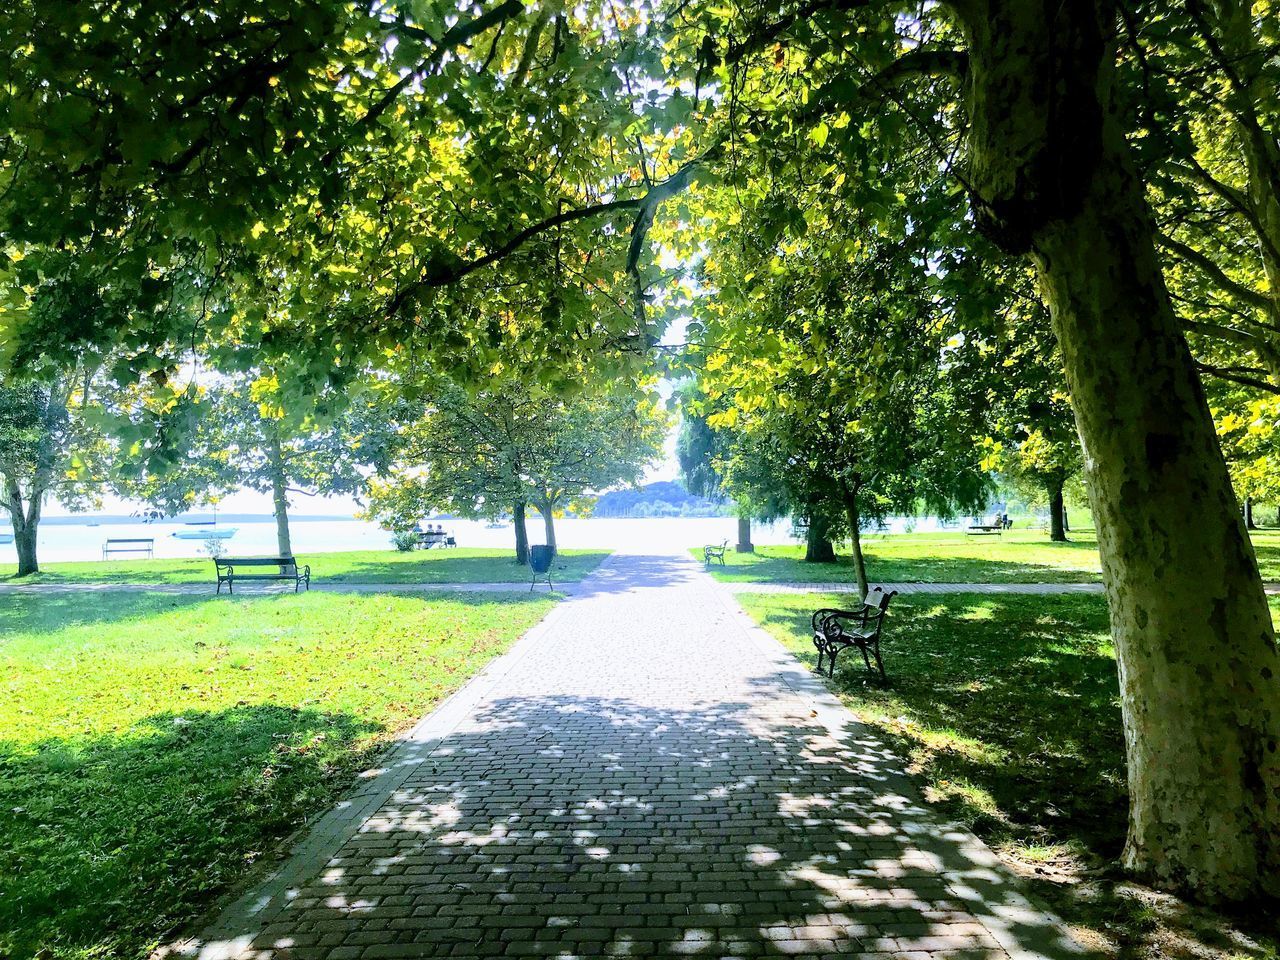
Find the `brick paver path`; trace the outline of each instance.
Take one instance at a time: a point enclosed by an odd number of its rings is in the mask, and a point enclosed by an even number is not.
[[[361,790],[318,823],[276,876],[235,904],[200,937],[176,948],[184,956],[303,958],[456,957],[749,957],[762,955],[940,957],[1062,956],[1075,949],[1057,921],[1029,905],[986,848],[963,830],[941,825],[923,808],[895,758],[777,643],[752,627],[731,597],[687,558],[614,555],[539,627],[416,728]]]

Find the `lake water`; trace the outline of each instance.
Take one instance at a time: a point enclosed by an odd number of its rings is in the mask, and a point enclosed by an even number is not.
[[[711,518],[648,518],[644,519],[564,518],[556,521],[557,540],[561,548],[600,548],[663,553],[727,539],[736,541],[736,519],[727,517]],[[101,559],[102,543],[109,538],[153,538],[157,558],[204,557],[203,541],[174,538],[174,532],[204,529],[179,523],[163,522],[149,524],[96,522],[89,516],[83,522],[42,523],[39,533],[38,556],[42,562]],[[354,519],[299,519],[290,524],[294,552],[298,555],[343,551],[390,549],[390,535],[373,523]],[[269,516],[255,521],[219,522],[219,529],[236,527],[235,535],[225,542],[227,555],[273,555],[277,552],[274,521]],[[478,520],[439,520],[446,530],[455,536],[459,546],[501,548],[513,547],[513,532],[509,523],[495,529]],[[789,520],[769,525],[753,524],[753,540],[759,544],[796,543]],[[940,525],[930,518],[902,519],[889,521],[890,532],[938,530]],[[534,515],[527,523],[531,544],[543,543],[543,523]],[[0,544],[0,564],[17,563],[13,544]],[[118,554],[112,559],[130,559],[132,555]],[[0,532],[10,530],[5,523]]]

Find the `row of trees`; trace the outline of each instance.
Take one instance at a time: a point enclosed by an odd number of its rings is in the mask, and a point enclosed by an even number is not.
[[[277,376],[208,376],[209,386],[190,384],[178,395],[165,390],[107,391],[93,375],[77,381],[30,377],[0,380],[0,500],[14,531],[19,577],[38,572],[37,535],[43,505],[52,498],[75,510],[100,505],[106,492],[142,503],[149,514],[175,515],[245,489],[271,494],[280,557],[293,555],[288,511],[295,496],[352,494],[367,499],[367,514],[391,530],[409,530],[431,512],[447,511],[466,516],[495,517],[508,513],[514,518],[517,563],[529,562],[525,510],[532,503],[544,518],[547,544],[555,546],[554,516],[565,507],[613,485],[636,483],[660,449],[667,416],[649,391],[622,389],[564,397],[517,387],[473,394],[447,381],[435,383],[429,397],[388,377],[374,377],[314,396],[305,408],[282,402]]]
[[[431,410],[401,433],[401,465],[371,485],[368,513],[392,529],[407,529],[432,510],[443,510],[462,516],[494,519],[509,514],[514,525],[516,562],[528,563],[527,509],[533,505],[543,518],[546,545],[557,547],[554,518],[568,507],[586,512],[590,495],[619,484],[636,484],[660,451],[666,428],[666,414],[653,394],[614,389],[567,397],[510,385],[473,394],[456,385],[443,385],[433,398]]]
[[[737,428],[766,455],[802,466],[784,494],[818,523],[839,524],[845,488],[861,517],[907,496],[956,498],[982,479],[969,450],[950,456],[975,406],[1000,393],[999,457],[1028,446],[1027,468],[1056,473],[1054,419],[1069,396],[1097,526],[1122,682],[1131,803],[1127,866],[1165,885],[1231,901],[1278,890],[1280,871],[1280,665],[1265,594],[1232,487],[1265,474],[1276,377],[1280,243],[1280,115],[1276,17],[1250,0],[899,3],[894,0],[541,4],[474,0],[353,5],[346,0],[51,4],[20,0],[0,11],[0,36],[23,38],[7,60],[0,143],[0,356],[7,369],[74,368],[82,355],[120,355],[107,376],[121,387],[176,378],[196,342],[266,369],[289,360],[281,406],[291,410],[357,371],[408,363],[406,351],[470,389],[531,378],[555,395],[588,381],[623,383],[642,377],[665,320],[687,300],[690,364],[706,374],[707,418]],[[1216,435],[1242,436],[1234,479]],[[1050,380],[1018,349],[1034,336]],[[1043,309],[1011,306],[1032,283]],[[746,489],[752,459],[727,453]],[[1027,325],[1046,312],[1053,340]]]

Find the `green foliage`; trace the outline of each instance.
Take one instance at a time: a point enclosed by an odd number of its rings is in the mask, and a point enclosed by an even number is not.
[[[393,545],[397,551],[404,552],[409,552],[414,550],[417,546],[420,540],[418,533],[411,529],[406,529],[392,525],[392,539]]]
[[[232,599],[133,593],[9,597],[0,611],[0,672],[5,678],[0,713],[0,938],[14,956],[146,957],[159,938],[206,909],[211,897],[242,880],[278,839],[325,810],[391,737],[453,691],[547,612],[553,601],[512,594],[437,598],[314,594]]]
[[[410,418],[415,405],[376,381],[350,385],[342,391],[327,390],[304,399],[283,389],[279,374],[262,372],[234,377],[212,376],[210,386],[184,395],[174,409],[181,409],[181,424],[173,423],[170,442],[173,455],[154,469],[122,462],[122,487],[128,493],[172,515],[211,502],[239,489],[307,495],[360,494],[370,473],[387,470],[400,421]]]
[[[21,573],[30,574],[38,569],[36,546],[39,523],[46,500],[53,497],[69,509],[85,509],[100,502],[112,453],[110,442],[96,426],[101,410],[98,399],[91,391],[91,376],[86,372],[82,379],[70,380],[61,378],[27,379],[0,378],[0,507],[6,512],[15,536]]]
[[[646,391],[606,389],[563,396],[513,385],[472,392],[445,383],[435,391],[430,409],[422,419],[406,428],[399,440],[397,469],[389,479],[372,483],[368,514],[390,529],[406,529],[434,510],[469,516],[495,517],[524,502],[532,503],[545,512],[554,512],[587,495],[639,480],[646,465],[659,454],[667,420],[655,397]]]

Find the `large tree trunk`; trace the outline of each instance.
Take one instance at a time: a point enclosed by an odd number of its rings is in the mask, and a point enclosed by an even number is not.
[[[529,545],[526,521],[527,503],[520,499],[513,504],[513,521],[515,540],[515,552],[516,562],[521,565],[529,565]]]
[[[811,518],[806,533],[806,550],[804,558],[805,562],[831,563],[836,561],[834,549],[829,536],[830,528],[829,522],[819,514],[817,517]]]
[[[21,527],[15,526],[14,530],[18,564],[17,576],[22,577],[39,573],[37,554],[37,537],[38,527],[24,522]]]
[[[735,551],[741,553],[754,553],[754,546],[751,535],[751,520],[750,516],[740,514],[737,519],[738,537],[735,547]]]
[[[869,592],[869,584],[866,571],[865,560],[862,550],[860,535],[860,513],[858,507],[856,491],[848,491],[845,495],[845,507],[850,530],[851,549],[860,598],[865,600]]]
[[[268,449],[270,464],[273,504],[279,557],[292,557],[291,538],[288,518],[287,481],[283,452],[278,436],[273,432],[270,439]]]
[[[37,554],[37,541],[38,527],[42,512],[43,493],[34,492],[30,502],[25,504],[22,490],[17,481],[11,480],[7,483],[6,495],[14,537],[14,543],[18,558],[17,576],[22,577],[39,573]]]
[[[39,516],[38,512],[33,520],[22,516],[20,510],[17,516],[10,516],[14,534],[14,542],[18,560],[17,577],[23,577],[39,573],[37,554],[37,540]]]
[[[1067,529],[1063,488],[1065,484],[1059,476],[1046,482],[1049,498],[1050,522],[1050,540],[1056,542],[1066,542],[1067,538],[1066,533]]]
[[[1107,3],[1044,4],[1038,0],[984,0],[958,5],[969,38],[970,156],[965,172],[978,222],[1009,251],[1032,254],[1061,348],[1087,467],[1119,668],[1131,800],[1125,866],[1160,883],[1209,899],[1238,900],[1280,889],[1280,662],[1262,584],[1187,345],[1176,322],[1153,245],[1153,226],[1120,129],[1108,111],[1115,10]]]

